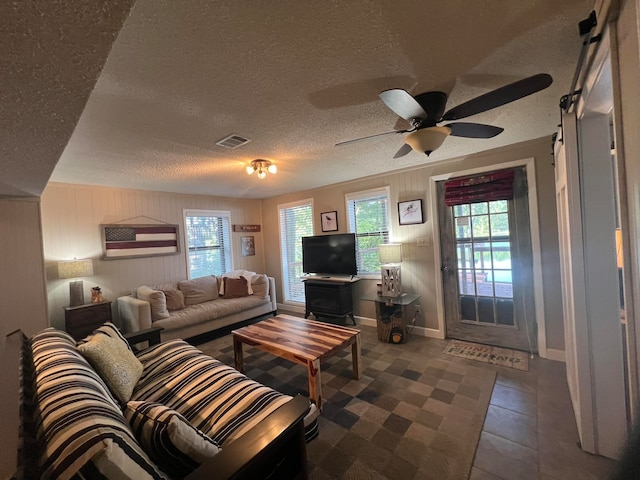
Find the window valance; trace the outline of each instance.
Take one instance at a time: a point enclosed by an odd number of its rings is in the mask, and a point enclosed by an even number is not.
[[[497,200],[508,200],[513,199],[514,169],[508,169],[491,172],[478,175],[469,176],[452,179],[445,182],[445,204],[448,206]]]

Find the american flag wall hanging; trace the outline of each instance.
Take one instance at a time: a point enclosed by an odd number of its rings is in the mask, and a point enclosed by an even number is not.
[[[104,259],[114,259],[175,254],[179,253],[179,246],[178,225],[158,224],[132,225],[114,224],[112,225],[103,225]]]

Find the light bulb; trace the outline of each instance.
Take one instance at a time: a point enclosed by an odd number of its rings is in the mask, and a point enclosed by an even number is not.
[[[258,178],[262,179],[266,177],[266,172],[262,170],[259,170],[258,173]]]
[[[252,166],[247,166],[246,169],[247,174],[251,175],[254,171],[254,167]]]
[[[268,172],[272,174],[275,174],[277,172],[277,168],[275,164],[271,164],[268,168]]]

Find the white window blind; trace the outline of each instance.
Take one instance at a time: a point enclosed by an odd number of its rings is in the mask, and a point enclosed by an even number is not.
[[[304,285],[301,280],[302,274],[302,236],[313,236],[313,208],[311,198],[303,201],[278,206],[279,210],[280,236],[282,269],[283,287],[283,295],[284,301],[295,302],[305,302]]]
[[[186,210],[184,213],[187,262],[189,279],[209,275],[220,275],[232,269],[229,212],[194,210]]]
[[[348,224],[350,233],[355,233],[356,239],[356,254],[358,275],[379,275],[380,265],[378,254],[378,246],[385,243],[389,243],[389,189],[385,188],[353,193],[346,195]]]

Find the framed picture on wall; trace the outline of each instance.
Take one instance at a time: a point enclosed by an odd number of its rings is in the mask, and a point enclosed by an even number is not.
[[[424,219],[421,199],[417,199],[403,202],[398,202],[398,206],[399,224],[401,225],[420,224],[424,222]]]
[[[321,220],[322,232],[326,232],[337,231],[338,229],[337,215],[337,211],[331,211],[327,212],[321,212]]]
[[[242,256],[255,256],[255,245],[254,236],[242,236],[241,239],[241,248]]]

